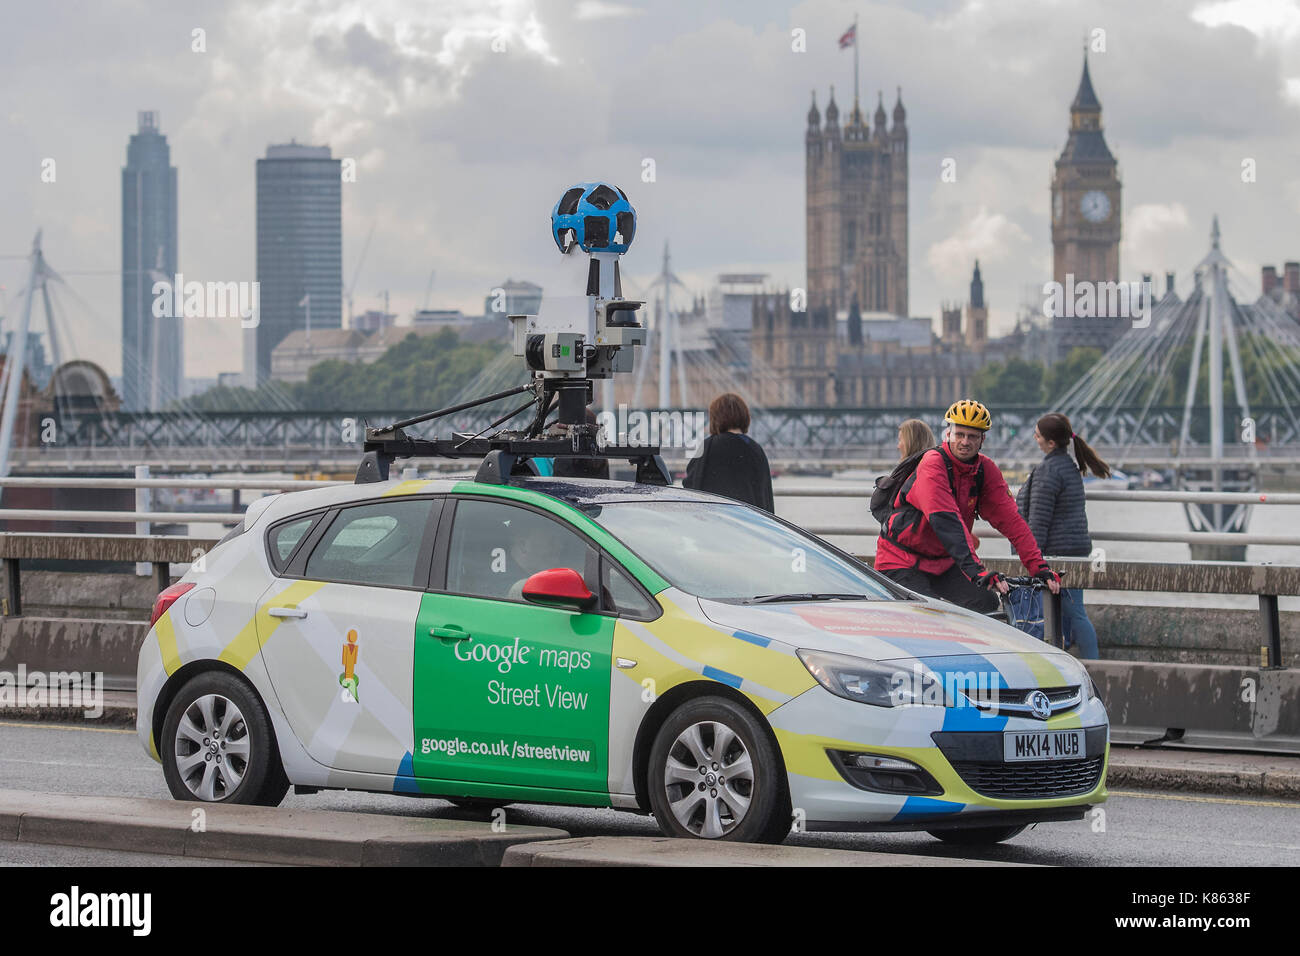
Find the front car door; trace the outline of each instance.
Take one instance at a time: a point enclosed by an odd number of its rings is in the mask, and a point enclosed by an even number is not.
[[[451,781],[506,786],[537,799],[607,805],[610,662],[615,619],[607,614],[538,605],[522,599],[523,582],[537,571],[563,567],[578,571],[593,594],[599,594],[599,552],[569,525],[539,510],[497,499],[467,497],[448,503],[451,525],[440,537],[434,559],[434,590],[424,596],[416,629],[414,767],[428,792],[454,792],[431,781]],[[500,795],[501,787],[487,787],[482,795]]]

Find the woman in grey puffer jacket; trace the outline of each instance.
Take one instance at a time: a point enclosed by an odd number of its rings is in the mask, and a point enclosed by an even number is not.
[[[1063,414],[1051,413],[1038,419],[1034,437],[1046,457],[1034,469],[1017,496],[1017,508],[1027,522],[1044,556],[1089,556],[1092,550],[1086,514],[1082,474],[1089,469],[1098,477],[1109,477],[1110,470],[1083,439],[1074,434],[1068,418]],[[1081,588],[1062,588],[1062,626],[1067,645],[1077,644],[1081,658],[1095,659],[1099,656],[1096,633],[1084,610]],[[1073,460],[1066,449],[1072,444],[1075,455]]]

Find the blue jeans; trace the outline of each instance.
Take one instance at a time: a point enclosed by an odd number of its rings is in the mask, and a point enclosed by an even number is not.
[[[1062,627],[1067,647],[1073,644],[1078,643],[1081,659],[1098,659],[1099,653],[1097,636],[1084,608],[1081,588],[1062,588]]]

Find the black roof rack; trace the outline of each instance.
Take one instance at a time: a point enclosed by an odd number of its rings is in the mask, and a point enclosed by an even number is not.
[[[598,426],[582,423],[568,425],[565,435],[544,435],[545,417],[560,390],[574,387],[551,379],[540,379],[525,385],[378,428],[366,427],[362,459],[356,472],[356,484],[388,480],[392,462],[399,457],[483,458],[474,480],[494,484],[506,484],[513,475],[538,473],[531,458],[591,458],[628,461],[636,467],[636,483],[655,485],[671,485],[671,477],[660,455],[660,446],[600,445],[596,439]],[[534,396],[525,404],[493,422],[479,434],[455,434],[446,439],[412,437],[405,434],[404,428],[527,391]],[[511,419],[536,403],[538,411],[529,427],[520,431],[501,431],[489,436],[483,434]],[[578,382],[590,398],[590,382]]]

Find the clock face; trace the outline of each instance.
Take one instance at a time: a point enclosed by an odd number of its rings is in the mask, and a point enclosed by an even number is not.
[[[1109,218],[1111,211],[1111,204],[1109,198],[1101,191],[1094,190],[1085,193],[1080,202],[1080,210],[1085,219],[1094,223],[1102,222]]]
[[[1053,218],[1058,221],[1062,218],[1064,204],[1062,192],[1055,192],[1053,199]]]

